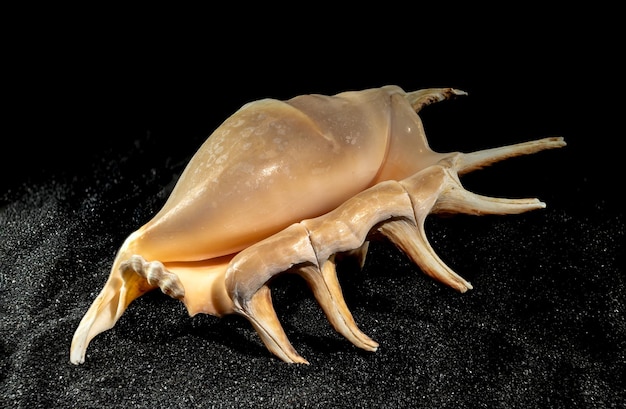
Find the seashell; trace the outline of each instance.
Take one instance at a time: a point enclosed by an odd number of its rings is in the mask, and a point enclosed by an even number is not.
[[[488,214],[514,214],[546,207],[538,199],[509,199],[480,196],[463,189],[458,176],[508,158],[565,146],[564,138],[554,137],[469,153],[440,153],[430,150],[418,112],[429,104],[467,94],[451,87],[404,92],[399,86],[385,86],[380,88],[339,93],[333,96],[303,95],[284,101],[265,99],[245,104],[215,130],[194,155],[180,177],[165,205],[153,218],[127,238],[116,255],[107,281],[76,329],[70,349],[70,362],[83,364],[88,343],[98,334],[113,327],[132,301],[155,288],[183,302],[191,316],[200,313],[216,315],[239,314],[248,319],[270,352],[287,363],[308,363],[290,344],[272,306],[270,280],[283,271],[302,275],[334,328],[356,346],[373,352],[379,345],[363,333],[357,326],[345,302],[336,275],[335,264],[341,256],[355,257],[363,266],[371,233],[378,233],[392,241],[428,275],[463,293],[473,286],[443,263],[428,243],[423,224],[429,214],[445,213]]]

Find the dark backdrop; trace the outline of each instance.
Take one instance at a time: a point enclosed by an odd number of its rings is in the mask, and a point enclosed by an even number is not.
[[[542,9],[526,14],[493,11],[499,18],[441,13],[412,15],[397,9],[345,28],[343,17],[306,23],[292,17],[276,21],[257,18],[253,28],[224,13],[200,13],[194,17],[143,12],[112,14],[109,19],[90,12],[78,19],[49,19],[46,13],[23,14],[8,40],[5,117],[0,206],[0,407],[561,407],[619,407],[624,405],[625,334],[624,216],[621,203],[622,82],[617,39],[609,10],[569,10],[548,16]],[[265,350],[248,322],[237,317],[188,316],[181,304],[155,292],[135,301],[115,327],[92,340],[84,366],[69,364],[69,344],[76,326],[106,280],[114,254],[126,236],[147,221],[162,205],[188,160],[212,130],[244,103],[266,97],[284,99],[303,93],[330,93],[396,84],[407,90],[450,86],[468,91],[470,96],[426,107],[421,114],[433,149],[469,151],[555,135],[565,136],[567,147],[501,163],[462,179],[469,190],[495,196],[538,197],[548,203],[545,210],[517,216],[430,218],[427,225],[432,244],[447,263],[472,282],[476,289],[461,295],[428,279],[388,242],[374,243],[363,271],[345,268],[340,277],[347,301],[361,329],[382,344],[377,353],[364,353],[333,332],[306,287],[297,278],[282,278],[274,284],[275,307],[295,347],[312,365],[284,365]]]

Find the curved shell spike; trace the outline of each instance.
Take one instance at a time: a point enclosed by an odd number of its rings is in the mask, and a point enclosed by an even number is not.
[[[448,212],[475,214],[514,214],[544,208],[545,204],[536,199],[517,199],[495,198],[475,194],[464,189],[458,179],[457,172],[470,163],[475,169],[502,158],[531,153],[541,150],[563,146],[563,138],[547,138],[542,140],[472,153],[469,160],[463,160],[464,154],[459,153],[457,159],[443,161],[441,165],[432,166],[404,180],[382,182],[362,192],[332,211],[316,218],[305,220],[245,249],[234,257],[226,273],[226,286],[236,305],[236,311],[251,321],[269,350],[287,362],[304,362],[291,345],[275,314],[266,313],[272,308],[267,284],[271,278],[296,266],[295,272],[303,276],[313,287],[315,296],[335,328],[355,345],[367,350],[375,350],[378,345],[359,330],[343,299],[334,267],[333,255],[360,248],[375,228],[388,238],[412,259],[426,274],[463,293],[472,288],[471,284],[456,273],[439,258],[429,243],[424,228],[424,221],[429,214]],[[280,248],[298,249],[298,251],[278,254],[274,250],[278,244]],[[323,274],[319,266],[333,266]],[[262,288],[264,296],[257,298],[256,293]],[[257,315],[256,311],[263,311],[264,315]]]

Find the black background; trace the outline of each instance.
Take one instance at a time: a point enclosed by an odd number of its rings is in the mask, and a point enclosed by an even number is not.
[[[254,9],[171,13],[167,10],[74,11],[78,17],[54,16],[43,11],[18,13],[5,40],[4,115],[0,228],[0,308],[1,320],[0,407],[380,407],[617,407],[624,404],[625,340],[624,212],[619,200],[623,183],[621,43],[611,9],[525,10],[409,11],[391,7],[366,18],[325,12],[308,20],[299,11],[273,19]],[[433,246],[447,263],[474,284],[474,290],[462,295],[429,280],[389,243],[374,243],[363,271],[346,268],[341,277],[346,299],[362,330],[382,344],[375,354],[361,352],[332,331],[307,289],[297,279],[283,278],[275,284],[274,303],[292,343],[312,365],[296,366],[281,363],[264,349],[248,322],[237,317],[188,317],[181,304],[155,292],[136,300],[114,328],[93,340],[83,366],[69,364],[69,343],[77,324],[104,282],[114,255],[122,240],[159,210],[188,160],[212,130],[244,103],[266,97],[285,99],[304,93],[330,93],[396,84],[407,90],[450,86],[467,91],[469,96],[426,107],[421,114],[432,149],[469,151],[556,135],[566,137],[567,147],[501,163],[462,179],[468,189],[493,196],[540,197],[548,209],[519,216],[430,218],[427,225]]]

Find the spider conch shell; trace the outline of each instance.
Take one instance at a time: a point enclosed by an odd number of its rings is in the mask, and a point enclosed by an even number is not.
[[[184,303],[190,314],[205,313],[217,316],[235,313],[247,316],[270,351],[285,361],[305,363],[289,343],[272,308],[268,281],[277,274],[292,270],[304,276],[334,327],[355,345],[373,351],[379,345],[359,331],[343,299],[334,268],[335,253],[354,255],[363,263],[371,230],[377,229],[400,247],[428,274],[462,292],[472,286],[442,263],[428,244],[422,226],[428,213],[449,212],[507,214],[545,207],[536,199],[493,199],[471,194],[461,187],[457,176],[506,158],[564,146],[563,138],[550,138],[471,153],[436,153],[429,148],[418,112],[431,103],[466,94],[450,87],[406,92],[395,85],[380,88],[346,92],[332,96],[304,95],[285,101],[266,99],[246,104],[220,125],[193,156],[161,211],[126,239],[116,255],[108,281],[78,326],[72,342],[70,361],[82,364],[88,344],[99,333],[113,327],[130,303],[146,292],[157,288]]]

